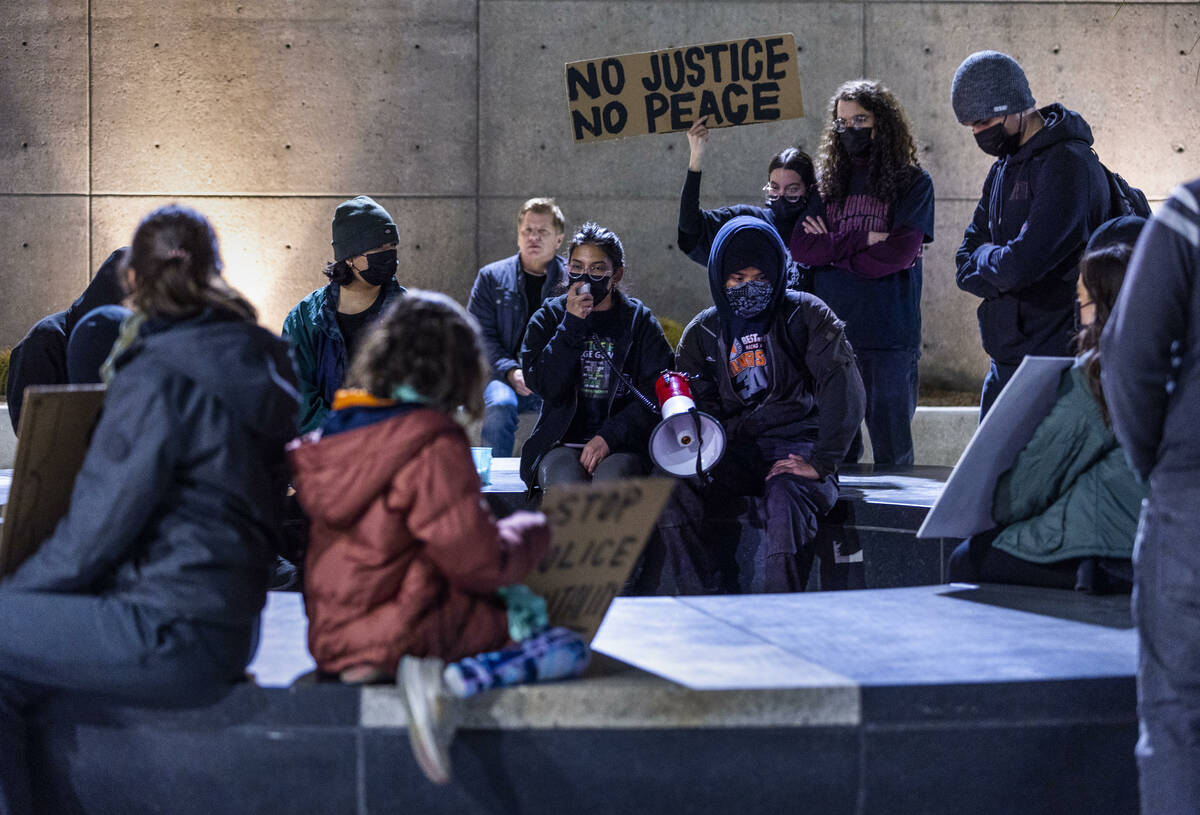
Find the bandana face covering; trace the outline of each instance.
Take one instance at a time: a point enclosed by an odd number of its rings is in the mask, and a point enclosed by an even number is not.
[[[750,319],[759,314],[769,305],[772,293],[772,284],[764,279],[745,282],[731,288],[726,288],[725,293],[734,314],[743,319]]]
[[[807,197],[802,197],[794,202],[789,201],[781,195],[780,197],[768,200],[768,206],[778,221],[785,222],[796,219],[807,207]]]

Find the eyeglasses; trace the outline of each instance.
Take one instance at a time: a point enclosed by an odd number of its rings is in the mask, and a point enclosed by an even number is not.
[[[568,267],[568,275],[572,282],[578,282],[586,274],[589,279],[594,282],[599,282],[610,276],[612,272],[612,267],[606,263],[596,263],[586,267],[582,263],[576,262],[571,262]]]
[[[848,120],[841,118],[835,118],[832,123],[834,131],[841,134],[851,127],[856,129],[863,128],[870,126],[871,118],[870,114],[857,114]]]
[[[805,189],[802,185],[796,184],[789,185],[781,190],[778,185],[773,182],[769,182],[761,189],[768,202],[776,201],[781,197],[790,203],[795,203],[805,196]]]

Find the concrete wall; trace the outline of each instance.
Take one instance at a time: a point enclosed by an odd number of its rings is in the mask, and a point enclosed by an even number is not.
[[[977,343],[973,300],[953,286],[953,257],[988,163],[953,117],[948,102],[952,72],[964,55],[987,46],[1005,50],[1023,62],[1039,103],[1059,99],[1091,120],[1100,156],[1158,201],[1180,180],[1200,174],[1198,91],[1200,16],[1196,3],[964,2],[594,2],[583,0],[369,0],[334,4],[316,0],[4,0],[0,31],[0,275],[0,346],[14,343],[40,314],[66,307],[110,249],[127,242],[139,217],[160,202],[183,199],[210,214],[219,230],[230,278],[259,305],[265,325],[278,329],[289,306],[323,281],[319,271],[329,256],[329,220],[337,201],[361,192],[378,197],[401,224],[401,280],[409,285],[439,288],[464,301],[478,265],[515,250],[513,215],[520,201],[532,194],[556,195],[573,225],[592,218],[617,229],[631,258],[626,280],[659,314],[684,321],[707,303],[703,274],[674,247],[677,198],[688,154],[682,133],[575,147],[568,132],[562,64],[569,60],[785,31],[795,32],[808,115],[802,120],[719,131],[711,139],[703,191],[706,206],[757,198],[768,156],[788,142],[816,146],[828,96],[840,81],[864,74],[884,80],[905,104],[938,193],[936,236],[925,263],[923,378],[933,384],[975,388],[987,363]]]

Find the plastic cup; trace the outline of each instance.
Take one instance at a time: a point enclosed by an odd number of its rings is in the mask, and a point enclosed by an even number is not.
[[[471,453],[476,471],[483,485],[490,485],[490,474],[492,458],[492,451],[490,447],[471,447]]]

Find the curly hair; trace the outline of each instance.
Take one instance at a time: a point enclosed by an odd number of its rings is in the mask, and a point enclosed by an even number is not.
[[[211,308],[247,322],[256,322],[256,309],[221,276],[222,264],[216,235],[208,220],[199,212],[178,204],[169,204],[151,212],[137,226],[124,267],[133,270],[131,301],[134,308],[150,316],[189,318]]]
[[[445,295],[437,292],[410,289],[387,309],[367,332],[346,376],[346,388],[362,388],[375,397],[390,398],[398,386],[407,385],[429,400],[430,406],[452,416],[461,408],[472,421],[483,416],[483,392],[488,373],[477,322],[463,307]]]
[[[1111,315],[1120,291],[1132,253],[1132,246],[1124,243],[1116,243],[1085,253],[1080,264],[1080,274],[1083,285],[1096,311],[1092,323],[1083,326],[1075,338],[1076,354],[1088,356],[1084,368],[1089,388],[1099,405],[1105,422],[1111,424],[1111,420],[1101,385],[1101,359],[1099,351],[1100,337]]]
[[[829,126],[822,139],[818,160],[819,189],[825,201],[840,200],[847,196],[853,163],[833,127],[833,121],[837,116],[837,104],[842,101],[854,101],[875,116],[874,133],[868,160],[872,194],[891,205],[896,202],[915,169],[920,167],[909,122],[899,102],[889,89],[874,80],[860,79],[846,82],[836,90],[829,103]]]

